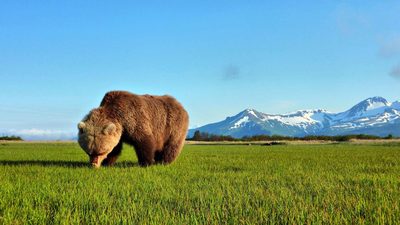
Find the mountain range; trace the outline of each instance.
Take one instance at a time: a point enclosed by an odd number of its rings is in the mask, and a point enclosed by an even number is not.
[[[253,109],[247,109],[234,116],[228,117],[222,121],[210,124],[189,130],[188,137],[192,137],[196,130],[213,134],[222,135],[229,135],[238,138],[245,136],[262,135],[278,135],[300,137],[310,135],[330,135],[365,134],[381,136],[386,136],[390,134],[396,136],[400,136],[400,102],[396,101],[392,103],[381,97],[371,97],[357,104],[348,110],[340,113],[333,113],[323,109],[309,110],[300,110],[292,113],[276,115],[263,113]]]

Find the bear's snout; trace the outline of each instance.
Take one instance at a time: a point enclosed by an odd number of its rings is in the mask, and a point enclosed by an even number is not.
[[[99,159],[99,157],[97,156],[90,156],[90,162],[93,163],[97,164]]]
[[[100,165],[98,162],[99,162],[99,157],[97,156],[90,156],[90,162],[92,166],[93,167],[97,168],[101,166]]]
[[[100,167],[102,162],[107,156],[107,154],[102,154],[104,155],[91,155],[90,158],[90,162],[92,166],[93,167],[98,168]]]

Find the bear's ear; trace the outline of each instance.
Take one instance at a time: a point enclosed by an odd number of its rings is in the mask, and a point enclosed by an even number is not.
[[[113,123],[112,123],[108,124],[108,125],[104,127],[103,133],[106,135],[109,135],[113,133],[116,129],[116,125]]]
[[[86,126],[87,125],[83,122],[79,122],[77,127],[78,127],[79,130],[81,130],[85,128]]]

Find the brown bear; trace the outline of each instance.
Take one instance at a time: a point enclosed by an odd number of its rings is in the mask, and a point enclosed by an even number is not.
[[[97,168],[101,165],[113,165],[116,161],[121,152],[123,143],[128,143],[134,147],[139,161],[139,165],[146,166],[156,163],[168,164],[174,161],[180,153],[183,146],[187,133],[189,116],[183,107],[175,98],[168,96],[137,95],[124,91],[112,91],[106,93],[99,107],[90,111],[78,125],[78,142],[83,149],[89,156],[91,165]]]

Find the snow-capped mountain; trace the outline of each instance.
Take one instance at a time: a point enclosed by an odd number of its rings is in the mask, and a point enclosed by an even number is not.
[[[398,101],[391,103],[381,97],[371,97],[359,103],[347,111],[339,113],[333,113],[322,109],[312,110],[301,110],[293,113],[278,115],[267,114],[259,112],[253,109],[247,109],[232,117],[228,117],[223,121],[206,125],[198,128],[189,130],[188,136],[191,137],[196,130],[209,133],[223,135],[230,135],[234,137],[252,136],[261,134],[270,135],[298,136],[315,135],[334,135],[357,134],[368,134],[382,136],[392,134],[396,136],[400,136],[400,102]]]

